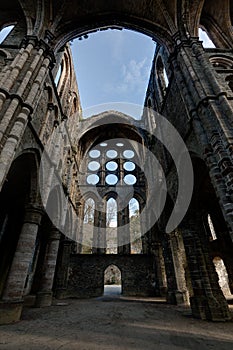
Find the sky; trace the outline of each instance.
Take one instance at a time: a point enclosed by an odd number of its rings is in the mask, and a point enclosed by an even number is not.
[[[124,30],[107,30],[89,34],[87,39],[80,40],[76,39],[72,42],[71,50],[72,49],[75,68],[79,89],[84,118],[91,115],[100,113],[105,110],[113,109],[121,111],[138,119],[141,117],[152,64],[153,57],[156,47],[156,43],[149,37],[138,32],[122,29]],[[200,29],[199,34],[205,47],[214,47],[212,43],[204,31]]]
[[[71,46],[79,90],[82,108],[84,117],[99,113],[103,111],[112,109],[120,111],[130,115],[137,119],[141,118],[145,96],[150,74],[154,52],[157,44],[151,38],[138,32],[124,29],[122,30],[107,30],[89,34],[87,39],[80,40],[76,39],[71,42]],[[215,47],[204,31],[199,30],[199,35],[204,47]],[[3,29],[0,33],[0,43],[12,27]]]
[[[138,119],[141,116],[142,108],[148,83],[154,53],[157,44],[149,37],[137,32],[128,30],[111,30],[107,30],[90,34],[87,39],[73,41],[71,46],[80,94],[84,117],[94,112],[94,109],[90,108],[97,105],[109,104],[96,109],[97,113],[102,110],[111,109],[115,109],[127,112],[127,107],[136,107],[131,109]],[[135,104],[135,106],[130,105]]]

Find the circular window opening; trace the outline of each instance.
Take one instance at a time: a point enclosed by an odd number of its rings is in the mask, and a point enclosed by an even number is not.
[[[116,175],[110,174],[111,175],[107,175],[106,178],[106,183],[109,185],[115,185],[118,181],[118,177]]]
[[[100,151],[98,150],[92,150],[89,152],[89,156],[92,158],[98,158],[100,155]]]
[[[87,179],[87,183],[91,185],[96,185],[99,181],[99,176],[95,174],[92,174],[88,176]]]
[[[115,158],[117,155],[117,151],[113,150],[108,150],[106,154],[108,158]]]
[[[128,159],[130,159],[134,157],[134,152],[131,150],[125,150],[123,153],[124,157]]]
[[[123,166],[126,171],[133,171],[135,168],[135,164],[132,162],[125,162]]]
[[[103,142],[104,143],[100,143],[101,148],[102,147],[106,147],[107,145],[107,143]]]
[[[115,144],[119,147],[123,147],[124,145],[124,144],[119,142],[120,143]]]
[[[88,169],[92,171],[95,171],[99,169],[100,167],[100,163],[96,161],[91,161],[88,165]]]
[[[118,168],[118,164],[116,162],[112,161],[108,162],[106,165],[106,169],[110,171],[114,171]]]
[[[136,182],[136,177],[133,175],[129,174],[124,177],[124,182],[128,185],[134,185]]]

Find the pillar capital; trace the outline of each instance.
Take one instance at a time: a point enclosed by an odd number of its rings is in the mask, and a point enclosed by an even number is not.
[[[43,215],[44,215],[44,210],[42,208],[34,206],[26,206],[25,208],[25,212],[24,223],[30,223],[40,225],[41,220]]]
[[[54,226],[53,225],[50,231],[49,238],[50,241],[53,241],[60,240],[61,236],[61,234],[58,228]]]

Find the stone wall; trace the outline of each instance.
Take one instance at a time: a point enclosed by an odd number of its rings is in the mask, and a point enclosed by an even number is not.
[[[114,255],[108,254],[104,255],[76,254],[71,256],[69,276],[68,286],[66,296],[80,298],[95,297],[103,295],[104,289],[104,272],[109,265],[115,265],[120,269],[122,278],[122,295],[132,296],[136,295],[141,296],[153,296],[155,293],[154,287],[155,273],[155,268],[152,256],[144,255]]]

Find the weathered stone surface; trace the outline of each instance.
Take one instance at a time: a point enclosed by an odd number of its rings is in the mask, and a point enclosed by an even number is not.
[[[233,138],[232,120],[233,108],[233,62],[232,9],[229,1],[180,1],[178,7],[175,1],[157,0],[131,1],[66,1],[40,5],[34,1],[9,0],[0,5],[0,29],[9,23],[16,23],[13,30],[0,46],[0,275],[0,323],[10,323],[20,319],[23,297],[29,293],[37,294],[36,305],[41,307],[51,305],[53,297],[87,297],[103,295],[104,270],[111,264],[118,266],[122,275],[123,295],[166,295],[169,303],[188,303],[190,297],[192,313],[195,317],[217,321],[230,319],[227,303],[222,294],[213,262],[217,258],[221,258],[226,268],[224,273],[225,285],[229,281],[228,295],[233,292],[233,152],[232,142]],[[145,110],[140,122],[117,111],[107,111],[87,120],[82,120],[82,111],[70,47],[67,41],[102,28],[131,28],[149,35],[159,43],[156,49],[145,99]],[[129,227],[124,230],[124,225],[129,222],[128,198],[123,190],[119,197],[115,187],[104,183],[109,173],[103,163],[100,168],[98,190],[101,200],[93,198],[96,205],[93,221],[95,228],[85,249],[91,254],[82,254],[85,241],[84,223],[86,197],[81,194],[78,177],[82,172],[86,178],[87,168],[80,169],[81,162],[93,145],[118,136],[144,144],[157,158],[166,176],[168,198],[160,220],[139,241],[138,254],[132,254]],[[168,146],[172,144],[171,136],[157,124],[153,111],[160,113],[171,122],[182,137],[191,155],[194,172],[193,207],[175,232],[165,233],[165,228],[175,202],[180,184],[177,174],[177,167],[164,144],[149,134],[155,132],[163,136]],[[27,216],[27,207],[42,208],[39,178],[39,167],[42,154],[46,148],[48,163],[45,173],[44,206],[48,208],[53,178],[61,178],[61,191],[55,186],[55,223],[45,214],[38,220]],[[118,222],[115,239],[120,243],[115,255],[109,253],[108,238],[104,228],[110,229],[106,217],[101,211],[111,197],[125,204],[117,214]],[[139,214],[150,196],[142,169],[136,168],[131,172],[137,180],[133,188],[139,203]],[[205,28],[217,48],[205,50],[198,38],[198,24]],[[121,186],[125,175],[124,163],[119,159],[115,173]],[[145,167],[156,182],[158,176],[145,161]],[[62,72],[58,82],[54,82],[60,66]],[[150,203],[154,211],[158,204],[156,200]],[[65,243],[60,231],[67,237],[69,243]],[[182,153],[178,162],[182,166]],[[106,123],[98,127],[99,122]]]

